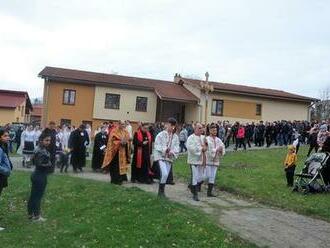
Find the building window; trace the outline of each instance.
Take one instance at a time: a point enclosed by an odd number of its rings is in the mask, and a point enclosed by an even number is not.
[[[256,114],[257,116],[261,116],[262,114],[262,105],[260,104],[256,104]]]
[[[61,126],[66,125],[67,126],[71,126],[71,120],[69,119],[62,119],[60,120]]]
[[[212,115],[221,116],[223,115],[223,100],[217,100],[213,99],[212,102]]]
[[[68,105],[74,105],[75,103],[76,94],[76,90],[65,89],[63,92],[63,104]]]
[[[111,94],[107,93],[105,99],[105,108],[108,109],[119,109],[120,105],[120,95],[118,94]]]
[[[148,98],[146,97],[139,97],[139,95],[136,99],[136,111],[147,112],[147,106]]]

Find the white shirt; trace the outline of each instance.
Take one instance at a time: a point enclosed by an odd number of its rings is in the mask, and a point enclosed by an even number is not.
[[[223,143],[220,139],[221,138],[208,136],[206,138],[208,146],[208,148],[206,152],[206,164],[209,165],[219,166],[220,162],[220,156],[222,156],[225,154],[225,147]],[[217,149],[219,148],[222,147],[222,155],[221,154],[221,153],[216,154]]]
[[[193,134],[189,136],[187,140],[187,145],[188,155],[187,162],[188,164],[197,165],[202,165],[203,163],[202,146],[204,143],[205,136],[202,135],[198,136],[194,134]]]
[[[40,136],[42,132],[41,130],[36,130],[35,129],[34,134],[35,138],[34,136],[35,141],[38,141]]]
[[[21,144],[24,144],[24,142],[34,142],[34,144],[36,140],[35,137],[35,132],[34,130],[30,131],[26,130],[24,131],[23,131],[21,139]]]
[[[66,129],[62,131],[62,143],[63,149],[68,149],[68,143],[71,132],[67,127]]]
[[[154,157],[154,161],[163,160],[169,161],[171,162],[178,157],[178,154],[180,150],[179,143],[179,139],[177,135],[178,134],[170,134],[165,130],[161,132],[156,136],[154,147],[154,153],[153,151]],[[171,154],[169,157],[166,153],[167,149],[169,149]]]
[[[132,139],[133,138],[132,127],[131,125],[127,125],[126,128],[126,129],[129,134],[130,139]]]
[[[59,131],[56,135],[56,147],[60,148],[61,149],[65,148],[63,146],[62,139],[63,141],[63,135],[62,131]]]

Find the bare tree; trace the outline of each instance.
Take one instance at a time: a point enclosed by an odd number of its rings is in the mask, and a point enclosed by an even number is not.
[[[323,120],[330,119],[330,85],[321,90],[320,93],[320,102],[316,103],[315,110],[315,115],[316,119],[321,120]]]

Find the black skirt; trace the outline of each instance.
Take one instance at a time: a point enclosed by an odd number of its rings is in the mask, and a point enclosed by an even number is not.
[[[35,153],[34,152],[34,142],[26,141],[24,143],[24,148],[22,152],[27,155]]]

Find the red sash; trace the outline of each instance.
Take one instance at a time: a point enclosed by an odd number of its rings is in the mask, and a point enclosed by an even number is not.
[[[139,146],[137,148],[137,157],[136,166],[137,168],[141,168],[142,166],[142,148],[143,147]],[[140,128],[137,132],[137,140],[142,143],[144,141],[143,139],[143,135],[141,130]],[[147,135],[149,148],[149,152],[150,154],[151,145],[151,141],[152,141],[150,132],[147,131],[146,133]]]

